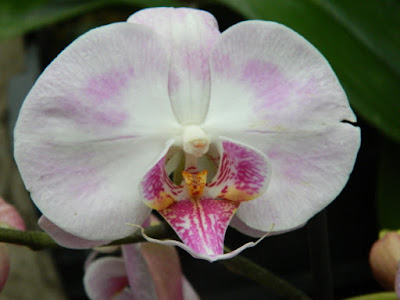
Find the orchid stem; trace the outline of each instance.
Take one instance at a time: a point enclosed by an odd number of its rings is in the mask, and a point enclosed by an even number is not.
[[[18,245],[27,246],[32,250],[53,249],[57,248],[61,248],[49,235],[43,232],[37,231],[22,231],[14,229],[4,228],[0,228],[0,242],[13,244]]]
[[[263,268],[252,261],[242,256],[238,255],[228,260],[224,260],[220,261],[226,268],[234,273],[238,274],[252,280],[265,287],[272,292],[284,299],[303,300],[310,300],[312,299],[302,291],[298,289],[293,285],[264,268]],[[226,253],[231,251],[225,247]]]
[[[314,295],[313,299],[320,300],[333,300],[333,282],[332,277],[330,255],[328,235],[326,210],[324,210],[311,219],[308,224],[308,239],[309,245],[310,263],[313,277]]]
[[[39,231],[22,231],[14,229],[4,228],[0,228],[0,242],[14,244],[28,247],[32,250],[55,249],[64,247],[57,244],[47,233]],[[170,238],[174,236],[174,232],[167,223],[162,223],[157,225],[151,226],[145,229],[145,233],[150,236],[154,238],[161,239]],[[131,243],[144,242],[146,241],[141,234],[139,230],[138,232],[132,235],[122,239],[111,242],[109,245],[118,245]]]

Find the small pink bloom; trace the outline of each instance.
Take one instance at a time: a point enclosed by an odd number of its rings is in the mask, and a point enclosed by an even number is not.
[[[352,169],[360,143],[360,130],[350,123],[356,121],[341,85],[325,58],[304,38],[283,25],[265,21],[248,21],[239,23],[221,33],[213,16],[204,11],[185,8],[155,8],[142,10],[132,15],[127,22],[115,23],[92,30],[80,37],[62,52],[45,70],[25,100],[15,130],[15,157],[25,183],[35,203],[49,222],[44,228],[78,247],[90,246],[125,237],[137,229],[127,223],[142,224],[153,209],[159,211],[184,242],[164,241],[184,248],[194,256],[210,260],[228,258],[255,243],[249,243],[228,255],[223,255],[223,240],[228,224],[250,236],[264,236],[268,231],[284,232],[300,226],[331,202],[342,190]]]
[[[97,300],[185,300],[199,300],[198,296],[181,272],[180,264],[178,255],[176,251],[173,247],[149,243],[144,243],[135,245],[126,245],[122,246],[122,257],[104,257],[97,259],[93,259],[87,264],[84,279],[84,287],[90,299]]]

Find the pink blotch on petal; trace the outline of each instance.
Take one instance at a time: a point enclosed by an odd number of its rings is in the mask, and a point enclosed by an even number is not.
[[[72,120],[77,124],[81,126],[89,126],[93,127],[93,124],[101,126],[116,126],[123,125],[129,117],[126,111],[122,110],[123,104],[127,97],[124,93],[128,90],[129,82],[135,74],[133,68],[123,68],[94,76],[87,81],[80,90],[69,91],[66,96],[62,98],[58,98],[57,107],[53,108],[51,107],[44,111],[50,116],[57,117],[57,116]]]
[[[116,126],[123,125],[128,118],[128,114],[120,108],[124,107],[123,103],[127,98],[124,93],[128,90],[128,86],[129,82],[134,75],[133,68],[128,68],[121,71],[111,71],[104,74],[97,75],[89,79],[85,85],[84,83],[81,89],[66,91],[66,96],[57,98],[56,106],[44,108],[43,111],[49,118],[64,118],[75,123],[80,126],[86,126],[94,130],[93,126]]]
[[[255,100],[256,110],[263,109],[270,106],[274,106],[277,108],[284,108],[286,101],[288,95],[293,91],[294,85],[285,78],[279,69],[278,66],[272,63],[255,60],[250,60],[244,67],[242,71],[242,81],[247,82],[255,93],[255,97],[260,100],[256,101]]]
[[[174,203],[166,209],[159,211],[164,218],[172,227],[184,243],[198,253],[212,256],[216,256],[223,253],[223,244],[225,233],[231,219],[238,207],[239,203],[227,200],[204,199],[192,200],[188,199]]]
[[[124,124],[124,123],[128,116],[124,111],[116,109],[116,106],[112,105],[99,105],[95,103],[85,102],[84,96],[79,94],[75,91],[71,91],[65,98],[61,98],[58,100],[57,107],[52,107],[43,109],[43,112],[49,119],[54,118],[65,118],[68,122],[72,122],[79,126],[86,127],[93,131],[96,131],[96,126],[116,126]]]
[[[134,72],[133,68],[129,68],[128,70],[124,71],[112,71],[90,79],[85,89],[85,93],[92,101],[100,104],[113,98],[120,93],[123,88],[127,85],[129,79],[134,76]]]

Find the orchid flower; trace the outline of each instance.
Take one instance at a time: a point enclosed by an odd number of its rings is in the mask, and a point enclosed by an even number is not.
[[[253,237],[265,236],[268,231],[280,232],[299,227],[333,200],[343,188],[353,167],[360,142],[360,130],[352,124],[357,121],[348,103],[345,93],[330,66],[320,52],[301,36],[283,25],[266,21],[247,21],[239,23],[220,33],[214,16],[204,11],[185,8],[151,8],[134,13],[126,22],[116,23],[94,29],[81,36],[63,51],[44,71],[26,98],[15,129],[15,157],[24,181],[35,203],[53,229],[77,237],[76,244],[94,241],[105,242],[125,237],[138,229],[127,224],[142,224],[153,209],[157,210],[175,230],[182,241],[155,241],[180,246],[195,256],[212,261],[230,257],[255,243],[250,243],[229,254],[223,254],[223,240],[228,224]]]
[[[133,300],[137,299],[146,300],[198,300],[199,298],[191,285],[182,273],[178,253],[174,247],[152,243],[142,243],[138,245],[130,244],[122,246],[122,257],[108,256],[95,260],[98,252],[114,252],[116,246],[101,247],[91,253],[88,258],[85,264],[84,287],[90,299],[97,300],[107,299],[120,300]],[[151,215],[146,224],[156,224],[160,221]]]
[[[183,275],[181,271],[178,253],[173,247],[151,243],[142,243],[138,245],[130,244],[122,246],[122,257],[108,256],[97,259],[90,259],[86,267],[84,278],[84,287],[90,299],[97,300],[133,300],[137,299],[144,300],[198,300],[199,298],[191,285]]]

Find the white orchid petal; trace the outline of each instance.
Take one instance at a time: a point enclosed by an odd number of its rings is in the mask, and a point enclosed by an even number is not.
[[[316,48],[294,31],[280,24],[264,21],[246,21],[232,26],[222,34],[215,44],[210,57],[212,80],[212,90],[210,102],[210,108],[204,128],[209,127],[218,131],[230,131],[229,137],[234,138],[234,133],[245,134],[255,132],[265,133],[272,132],[283,132],[308,129],[313,130],[327,124],[337,123],[346,120],[354,122],[356,118],[350,108],[345,94],[329,64]]]
[[[60,54],[43,73],[25,100],[15,130],[15,157],[27,188],[37,206],[47,218],[66,231],[85,239],[104,240],[121,238],[131,233],[133,228],[124,224],[128,222],[142,223],[151,211],[140,201],[137,186],[145,171],[158,156],[164,146],[168,136],[174,136],[177,124],[170,107],[167,84],[169,67],[169,59],[160,38],[148,28],[142,25],[126,23],[116,23],[92,30],[80,37]]]
[[[127,22],[143,24],[150,27],[168,41],[171,54],[171,61],[169,77],[169,93],[171,100],[172,107],[177,118],[182,123],[193,123],[198,124],[202,122],[207,112],[209,100],[210,86],[209,53],[212,46],[219,35],[218,25],[214,17],[207,12],[199,10],[186,8],[157,8],[153,9],[144,9],[132,15]]]
[[[212,85],[209,113],[202,128],[215,136],[224,136],[244,143],[262,151],[267,157],[272,169],[271,181],[266,193],[257,199],[241,204],[236,215],[249,227],[261,231],[267,231],[274,222],[276,232],[298,227],[331,202],[340,192],[347,181],[354,164],[356,155],[360,144],[360,133],[359,129],[343,121],[355,122],[355,117],[349,106],[346,96],[335,75],[325,58],[305,39],[287,27],[273,22],[259,21],[246,21],[233,26],[224,32],[215,44],[210,57]]]
[[[242,204],[239,208],[236,215],[247,225],[257,230],[268,231],[271,224],[275,224],[274,231],[281,231],[297,228],[335,199],[345,185],[352,170],[355,158],[359,145],[359,130],[353,126],[348,124],[332,126],[310,132],[277,133],[263,136],[262,140],[256,136],[252,136],[251,143],[266,154],[271,164],[272,174],[268,189],[262,196],[256,199]]]

